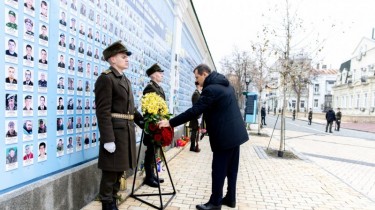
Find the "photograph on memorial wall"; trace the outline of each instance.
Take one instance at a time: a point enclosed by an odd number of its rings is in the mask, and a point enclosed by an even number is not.
[[[23,147],[23,166],[25,166],[32,165],[34,162],[33,145],[32,142],[31,144],[25,144]]]

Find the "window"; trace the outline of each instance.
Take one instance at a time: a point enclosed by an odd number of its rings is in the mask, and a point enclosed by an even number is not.
[[[314,107],[317,108],[318,106],[318,99],[314,99]],[[375,93],[374,94],[375,96]],[[374,100],[374,102],[375,102],[375,101]]]
[[[292,100],[292,108],[295,108],[296,106],[296,101],[294,100]]]
[[[300,104],[301,108],[303,108],[305,107],[305,101],[303,100],[301,100],[301,106]]]
[[[349,108],[352,108],[353,106],[354,101],[354,97],[352,94],[350,97]]]
[[[367,105],[367,93],[364,93],[364,97],[362,107],[366,107]]]
[[[349,96],[346,96],[345,99],[345,108],[351,107],[347,104],[349,103]]]
[[[345,108],[345,96],[342,96],[341,99],[340,107]]]
[[[319,84],[315,84],[314,87],[314,92],[315,94],[319,93]]]
[[[357,97],[356,104],[355,108],[359,108],[360,102],[360,94],[357,94]]]

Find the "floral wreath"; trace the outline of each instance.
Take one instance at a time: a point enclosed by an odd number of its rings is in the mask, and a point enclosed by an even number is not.
[[[166,119],[169,120],[172,114],[170,114],[165,100],[155,93],[148,93],[143,96],[141,100],[142,106],[142,111],[145,123],[144,130],[145,133],[151,136],[151,139],[154,144],[160,146],[169,146],[173,139],[174,130],[170,127],[165,127],[159,128],[157,124],[160,120]]]

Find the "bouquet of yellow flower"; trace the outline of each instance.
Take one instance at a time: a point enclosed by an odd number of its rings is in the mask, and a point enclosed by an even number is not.
[[[157,124],[160,120],[166,119],[170,119],[171,115],[169,112],[166,102],[160,96],[155,93],[148,93],[141,98],[142,107],[142,111],[145,123],[144,129],[145,133],[151,136],[154,144],[161,146],[166,146],[170,145],[173,139],[173,128],[167,127],[159,128]]]

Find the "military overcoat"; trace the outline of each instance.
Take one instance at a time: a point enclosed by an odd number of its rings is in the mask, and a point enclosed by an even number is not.
[[[201,115],[198,116],[194,119],[189,122],[189,128],[196,129],[196,131],[199,127],[199,124],[198,119],[199,119]],[[200,96],[200,92],[196,89],[193,94],[192,97],[192,105],[193,105],[198,101]]]
[[[131,82],[127,79],[125,75],[111,67],[99,76],[95,84],[95,91],[96,113],[100,135],[100,142],[98,166],[100,169],[108,171],[125,171],[136,166],[136,150],[135,123],[143,129],[143,116],[138,112],[134,106],[134,99],[131,87]],[[111,117],[111,113],[128,114],[134,115],[134,121],[130,120],[115,118]],[[104,143],[114,142],[116,146],[116,149],[114,153],[109,153],[104,147]]]

